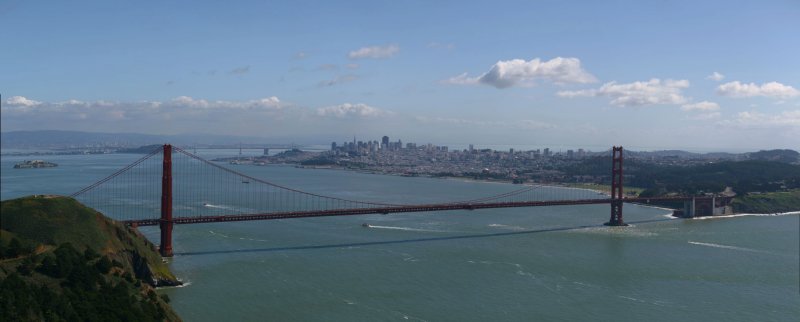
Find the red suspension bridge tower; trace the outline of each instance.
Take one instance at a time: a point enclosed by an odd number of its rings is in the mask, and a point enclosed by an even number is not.
[[[622,210],[623,204],[623,146],[614,146],[612,149],[612,174],[611,197],[611,209],[610,220],[604,225],[613,226],[628,226],[624,223]]]
[[[166,143],[163,147],[163,161],[162,184],[161,210],[160,229],[161,233],[160,248],[160,252],[163,257],[172,257],[173,253],[172,246],[172,232],[173,226],[172,209],[172,158],[171,154],[172,150],[172,146]]]

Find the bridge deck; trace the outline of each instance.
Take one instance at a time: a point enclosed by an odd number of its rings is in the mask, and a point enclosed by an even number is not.
[[[173,218],[172,223],[177,224],[189,224],[223,222],[240,221],[265,220],[317,217],[382,214],[416,212],[487,209],[503,208],[551,206],[574,205],[608,204],[614,201],[612,198],[598,199],[563,200],[543,201],[508,202],[439,204],[428,204],[388,207],[360,208],[325,210],[282,212],[250,214],[238,214],[214,216],[179,217]],[[663,197],[659,198],[627,198],[622,201],[629,203],[641,203],[646,204],[659,201],[683,201],[692,200],[693,197]],[[152,219],[130,220],[122,222],[130,225],[143,226],[153,226],[161,224],[161,219]],[[694,199],[710,199],[710,197]]]

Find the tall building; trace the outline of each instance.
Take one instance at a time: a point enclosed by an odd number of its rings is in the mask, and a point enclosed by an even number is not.
[[[381,143],[381,147],[384,149],[387,149],[389,145],[389,137],[387,136],[383,136],[382,139]]]
[[[335,141],[331,143],[331,151],[335,151],[337,146],[337,145]]]

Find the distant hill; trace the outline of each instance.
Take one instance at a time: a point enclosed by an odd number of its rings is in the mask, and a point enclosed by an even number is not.
[[[762,150],[757,152],[741,153],[714,152],[706,153],[697,153],[680,150],[637,151],[625,150],[625,156],[629,157],[646,159],[651,158],[664,158],[687,159],[718,161],[736,161],[751,160],[774,161],[785,163],[800,163],[800,154],[796,151],[788,149],[776,149],[774,150]]]
[[[124,153],[143,154],[147,154],[152,152],[162,147],[164,145],[160,144],[155,144],[151,145],[148,145],[135,148],[124,148],[116,151],[119,153]]]
[[[726,160],[734,160],[743,158],[741,154],[721,152],[701,153],[697,153],[680,150],[669,150],[647,151],[639,151],[625,150],[626,157],[651,158],[667,158],[669,157],[681,159],[703,159]]]
[[[774,161],[788,163],[796,163],[800,161],[800,155],[797,151],[785,149],[779,149],[775,150],[763,150],[746,154],[749,159],[755,160]]]
[[[647,188],[641,195],[646,196],[660,195],[664,192],[677,192],[690,195],[705,192],[721,192],[727,187],[731,187],[735,192],[740,194],[752,192],[769,192],[800,188],[800,165],[796,165],[773,161],[747,160],[745,161],[725,161],[685,167],[677,166],[641,166],[626,173],[633,176],[625,181],[632,186]]]
[[[157,296],[152,287],[180,284],[155,250],[155,246],[134,230],[114,221],[70,198],[54,196],[35,196],[3,201],[0,205],[0,294],[0,321],[27,320],[126,320],[137,321],[160,320],[180,320],[167,304],[168,298]]]

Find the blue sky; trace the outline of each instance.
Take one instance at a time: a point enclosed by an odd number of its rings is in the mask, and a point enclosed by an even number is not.
[[[292,139],[307,142],[341,141],[354,136],[372,140],[384,135],[420,143],[587,147],[598,151],[614,144],[643,149],[679,149],[725,151],[800,147],[800,1],[488,1],[484,2],[380,1],[235,1],[0,1],[0,92],[3,96],[2,130],[53,129],[106,132],[201,133],[259,136],[268,141]]]

